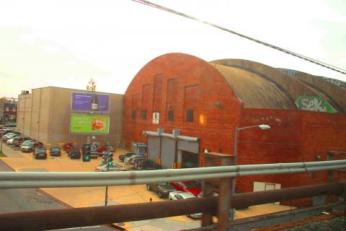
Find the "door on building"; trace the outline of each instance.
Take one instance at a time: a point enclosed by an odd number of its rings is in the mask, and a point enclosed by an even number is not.
[[[185,151],[182,151],[182,168],[190,168],[199,167],[199,155],[198,153],[194,153]]]
[[[148,157],[149,159],[154,161],[155,163],[158,159],[160,154],[160,138],[156,136],[149,136],[148,139]]]

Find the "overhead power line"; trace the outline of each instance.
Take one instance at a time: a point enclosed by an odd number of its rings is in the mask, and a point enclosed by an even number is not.
[[[342,74],[346,75],[346,70],[326,63],[297,53],[281,47],[262,41],[246,35],[239,33],[235,31],[215,24],[207,21],[203,20],[197,18],[178,11],[172,9],[149,1],[143,0],[132,0],[132,1],[148,6],[167,12],[199,22],[210,26],[227,32],[236,35],[240,37],[254,42],[271,48],[279,51],[293,56],[315,64]]]

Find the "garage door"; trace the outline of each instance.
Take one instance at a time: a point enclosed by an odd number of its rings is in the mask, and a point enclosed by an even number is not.
[[[183,151],[182,152],[182,168],[188,168],[199,167],[199,154]]]
[[[156,136],[148,136],[148,158],[151,160],[156,161],[158,158],[160,150],[160,138]]]
[[[170,138],[164,137],[162,137],[162,151],[161,160],[161,164],[163,168],[172,168],[173,165],[175,161],[175,140]]]

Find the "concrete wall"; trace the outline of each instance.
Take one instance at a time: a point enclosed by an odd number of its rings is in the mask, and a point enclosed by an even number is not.
[[[75,134],[70,134],[71,97],[73,92],[87,92],[82,90],[52,87],[32,89],[32,94],[20,96],[18,105],[18,121],[17,130],[34,139],[36,139],[48,145],[60,145],[67,142],[73,142],[80,145],[87,141],[87,135]],[[109,95],[110,99],[110,131],[109,135],[96,135],[96,141],[103,143],[101,144],[107,143],[119,146],[121,144],[122,130],[123,95],[103,93]]]
[[[31,119],[32,113],[32,94],[28,94],[24,95],[20,95],[18,100],[17,119],[17,130],[22,133],[28,136],[30,136],[31,124],[32,117]]]

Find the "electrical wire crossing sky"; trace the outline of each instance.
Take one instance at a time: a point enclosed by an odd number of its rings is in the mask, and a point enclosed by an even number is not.
[[[156,1],[129,0],[125,1],[103,0],[58,0],[46,1],[42,0],[18,1],[0,1],[0,96],[15,97],[23,90],[51,86],[84,89],[90,79],[94,79],[97,85],[97,91],[123,94],[138,71],[151,60],[166,53],[178,52],[190,54],[208,61],[227,58],[251,60],[275,67],[302,71],[311,74],[346,81],[345,71],[346,57],[345,39],[346,35],[346,4],[341,1],[308,0],[304,1],[293,0],[288,2],[270,0],[263,2],[244,0],[200,0],[178,1],[174,0]]]

